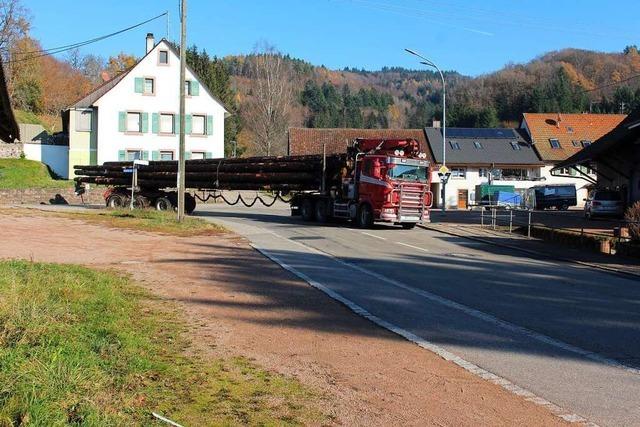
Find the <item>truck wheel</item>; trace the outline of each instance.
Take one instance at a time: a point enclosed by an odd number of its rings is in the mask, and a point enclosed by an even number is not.
[[[356,221],[357,219],[357,224],[359,228],[367,229],[372,227],[374,222],[372,209],[368,204],[364,203],[359,206]]]
[[[169,198],[165,197],[159,197],[155,202],[155,206],[156,210],[161,211],[168,211],[173,210],[173,205]]]
[[[106,203],[107,208],[118,209],[125,207],[125,198],[124,198],[119,194],[112,194],[107,198]]]
[[[303,220],[306,221],[313,221],[314,217],[314,204],[312,200],[308,198],[304,198],[302,202],[301,207],[301,215]]]
[[[329,218],[329,206],[327,200],[318,200],[315,204],[315,220],[320,223],[326,223]]]
[[[196,208],[196,200],[191,194],[187,193],[185,193],[185,212],[188,214],[192,214],[193,212]]]
[[[144,209],[149,206],[149,201],[145,196],[139,195],[135,195],[133,202],[133,207],[136,209]]]
[[[410,230],[415,228],[416,227],[416,223],[401,223],[402,228],[406,230]]]

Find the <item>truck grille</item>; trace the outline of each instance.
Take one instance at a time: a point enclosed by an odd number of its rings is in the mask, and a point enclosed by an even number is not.
[[[421,221],[422,219],[425,208],[424,201],[427,190],[427,186],[418,186],[402,184],[400,185],[399,208],[398,213],[399,221]]]

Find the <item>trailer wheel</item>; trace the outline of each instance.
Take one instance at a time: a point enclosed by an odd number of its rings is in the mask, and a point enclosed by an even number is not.
[[[149,206],[149,201],[145,196],[139,195],[135,195],[133,202],[133,207],[136,209],[144,209]]]
[[[329,203],[325,200],[317,200],[315,204],[315,220],[320,223],[326,223],[329,218]]]
[[[402,228],[406,230],[410,230],[415,228],[416,227],[416,223],[401,223]]]
[[[173,205],[169,198],[165,197],[159,197],[155,202],[155,206],[156,210],[161,211],[168,211],[173,210]]]
[[[313,221],[314,217],[314,205],[313,201],[309,198],[304,198],[301,205],[301,215],[303,220],[306,221]]]
[[[125,202],[125,198],[120,195],[121,194],[113,193],[107,198],[106,203],[107,208],[118,209],[125,207],[126,203]]]
[[[374,221],[372,208],[366,203],[364,203],[359,206],[356,221],[357,219],[357,224],[359,228],[367,229],[368,228],[372,228]]]

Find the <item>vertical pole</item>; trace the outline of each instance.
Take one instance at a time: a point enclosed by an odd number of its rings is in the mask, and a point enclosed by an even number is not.
[[[131,197],[130,204],[130,210],[134,210],[134,203],[135,189],[137,185],[137,165],[133,164],[132,181]]]
[[[186,121],[185,114],[185,81],[186,59],[186,0],[181,0],[181,26],[180,49],[180,101],[179,111],[180,117],[179,152],[178,177],[178,207],[177,218],[178,222],[184,221],[185,211],[185,174],[186,170],[185,157],[185,125]]]
[[[326,175],[326,145],[327,144],[323,143],[323,148],[322,169],[322,176],[321,189],[321,193],[325,194],[324,193],[326,189],[325,185]]]
[[[510,210],[510,216],[509,229],[509,233],[512,233],[513,216],[513,210]]]
[[[496,225],[496,220],[497,212],[495,208],[493,209],[492,210],[492,227],[495,231]]]
[[[485,227],[484,226],[484,208],[481,207],[481,228]]]
[[[446,85],[445,81],[444,76],[440,69],[436,67],[440,74],[442,80],[443,90],[443,152],[443,166],[446,166]],[[442,182],[442,197],[443,201],[442,208],[442,212],[445,213],[446,211],[446,178],[444,178]]]
[[[528,228],[527,235],[530,239],[531,235],[531,219],[532,215],[531,211],[529,211],[528,216]]]

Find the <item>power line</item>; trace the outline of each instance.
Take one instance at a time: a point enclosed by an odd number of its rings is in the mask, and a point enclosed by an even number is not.
[[[26,58],[15,59],[5,62],[8,63],[23,62],[46,56],[58,54],[67,51],[91,44],[116,36],[134,29],[167,15],[168,11],[161,14],[136,24],[109,34],[80,42],[48,49],[30,51],[28,52],[17,52],[17,54],[24,55],[33,55]]]

